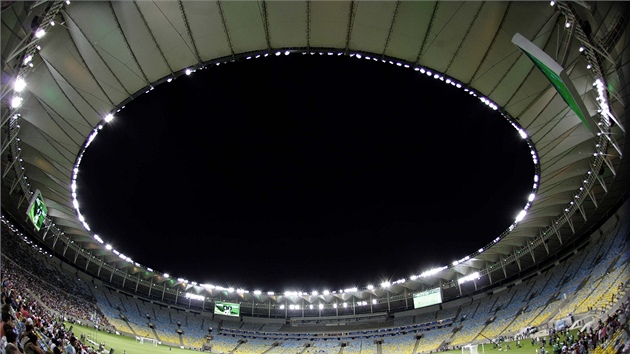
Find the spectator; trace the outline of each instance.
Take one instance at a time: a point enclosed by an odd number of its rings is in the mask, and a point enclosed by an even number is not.
[[[77,338],[73,336],[70,339],[70,341],[65,350],[65,354],[76,354],[77,352],[75,346],[76,346]]]
[[[20,354],[20,352],[17,346],[13,345],[15,344],[8,343],[5,348],[5,354]]]
[[[27,354],[45,354],[44,350],[40,347],[38,343],[38,339],[37,335],[33,332],[31,332],[27,334],[28,341],[25,343],[24,348],[24,353]]]

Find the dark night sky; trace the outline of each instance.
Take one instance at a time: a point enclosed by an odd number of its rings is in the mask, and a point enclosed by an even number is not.
[[[161,272],[203,283],[267,291],[341,289],[399,279],[462,258],[494,239],[511,224],[532,189],[533,167],[526,144],[504,118],[467,93],[411,70],[387,64],[352,58],[291,54],[212,67],[158,86],[128,105],[102,131],[85,153],[78,178],[78,196],[82,213],[94,232],[133,260]]]

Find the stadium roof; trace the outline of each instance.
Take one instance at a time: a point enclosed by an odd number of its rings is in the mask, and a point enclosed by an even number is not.
[[[477,285],[494,283],[527,269],[581,235],[610,211],[628,191],[627,164],[621,153],[627,150],[625,99],[628,93],[625,81],[628,69],[628,5],[623,2],[550,2],[392,1],[157,1],[2,2],[2,57],[3,61],[2,118],[2,209],[22,221],[32,191],[41,190],[50,218],[38,235],[60,255],[95,274],[108,270],[132,279],[176,285],[186,289],[196,286],[182,280],[175,281],[109,249],[88,229],[73,191],[82,152],[108,118],[134,98],[175,77],[206,66],[267,55],[298,55],[305,52],[352,56],[358,60],[378,60],[421,74],[428,74],[476,95],[490,107],[499,109],[531,145],[537,174],[532,184],[532,198],[516,222],[493,243],[479,246],[481,250],[428,276],[415,276],[388,287],[387,291],[399,293],[437,286],[456,288],[467,275]],[[564,68],[587,110],[586,126],[529,58],[511,42],[516,33],[536,44]],[[16,93],[13,84],[19,76],[26,81],[26,90]],[[381,296],[378,289],[347,289],[360,299],[364,290]],[[13,108],[13,96],[22,97],[21,106]]]

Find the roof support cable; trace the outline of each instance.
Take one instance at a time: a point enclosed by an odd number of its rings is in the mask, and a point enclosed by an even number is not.
[[[310,26],[311,24],[311,0],[307,0],[306,3],[306,36],[307,48],[307,52],[311,52],[310,51],[311,28]]]
[[[226,37],[227,43],[229,47],[231,55],[233,59],[235,58],[235,54],[232,42],[230,37],[226,19],[223,12],[222,3],[221,1],[216,1],[218,9],[222,22],[223,29]]]
[[[487,2],[482,2],[469,25],[465,34],[464,35],[457,48],[449,63],[444,71],[446,75],[462,47],[464,42],[465,42],[481,11],[486,3]]]
[[[110,9],[115,20],[119,31],[124,40],[126,46],[134,61],[134,62],[142,75],[146,84],[149,85],[151,84],[148,78],[138,60],[130,45],[128,40],[123,30],[117,15],[115,11],[113,6],[113,2],[109,2]]]
[[[439,3],[437,0],[434,5],[434,6],[430,20],[426,31],[420,48],[417,54],[416,58],[414,62],[414,66],[419,64],[419,62],[423,54],[424,49],[426,45],[428,37],[432,29],[433,24],[435,17],[436,14],[439,7]]]
[[[196,59],[199,64],[203,64],[202,63],[192,32],[190,28],[190,27],[183,4],[181,0],[179,0],[178,3],[180,11],[182,15],[182,18],[186,28],[188,36],[192,46],[192,51]]]
[[[349,52],[351,37],[352,30],[355,17],[356,6],[355,5],[355,1],[351,1],[349,5],[348,19],[347,23],[347,27],[344,52],[347,53]]]
[[[78,54],[78,59],[81,63],[83,68],[87,71],[101,91],[111,107],[115,107],[114,103],[107,93],[94,73],[90,68],[85,59],[81,51],[78,47],[76,41],[72,40],[74,41],[70,41],[73,45],[75,49]],[[91,48],[95,51],[97,55],[108,69],[111,73],[111,69],[103,59],[99,52],[95,49],[90,40],[85,35],[78,25],[66,11],[66,16],[73,21],[75,25],[85,40],[90,44]],[[69,27],[65,27],[69,33],[70,31]],[[115,75],[114,76],[119,83],[121,83]],[[70,32],[69,35],[71,37]]]
[[[261,3],[262,13],[263,19],[262,17],[264,27],[265,37],[266,42],[268,51],[271,51],[271,43],[269,27],[267,8],[266,1],[262,1]]]
[[[513,2],[507,2],[507,5],[500,23],[489,46],[488,47],[482,59],[477,66],[473,74],[470,79],[470,83],[474,82],[477,74],[482,66],[485,62],[496,41],[498,36],[501,32],[511,6]]]
[[[392,32],[393,32],[394,24],[395,24],[401,1],[399,1],[401,0],[397,1],[395,7],[392,17],[385,44],[383,50],[381,54],[381,58],[379,59],[383,60],[385,56],[390,40]]]
[[[174,71],[173,70],[165,56],[165,55],[158,43],[146,19],[139,6],[137,1],[133,1],[139,14],[153,41],[164,62],[168,68],[170,73],[172,75]]]

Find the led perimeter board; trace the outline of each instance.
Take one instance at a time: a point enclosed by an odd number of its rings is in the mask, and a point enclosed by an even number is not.
[[[47,215],[47,208],[44,203],[42,195],[40,191],[37,189],[34,193],[29,205],[27,209],[27,215],[28,217],[34,225],[37,231],[39,231],[43,225]]]
[[[237,317],[240,316],[240,304],[224,302],[216,301],[214,307],[214,314]]]
[[[433,305],[442,303],[441,288],[437,288],[431,289],[418,293],[413,293],[413,301],[415,309]]]

